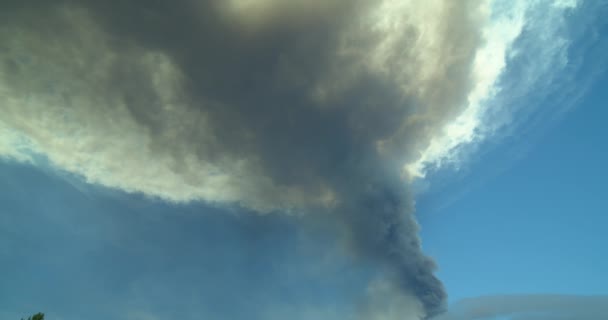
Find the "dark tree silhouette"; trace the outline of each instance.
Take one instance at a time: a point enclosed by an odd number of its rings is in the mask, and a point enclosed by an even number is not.
[[[38,313],[34,315],[27,318],[29,319],[26,320],[44,320],[44,314],[42,313]],[[24,320],[23,318],[20,320]]]

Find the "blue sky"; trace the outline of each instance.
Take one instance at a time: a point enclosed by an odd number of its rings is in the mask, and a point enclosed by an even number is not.
[[[604,89],[608,83],[608,78],[604,75],[578,105],[555,125],[536,138],[532,147],[520,148],[507,145],[499,146],[475,165],[466,176],[451,182],[438,191],[422,195],[418,201],[425,250],[438,259],[441,275],[453,299],[489,294],[532,293],[607,294],[608,281],[605,272],[608,262],[604,250],[608,240],[605,230],[608,206],[604,182],[607,175],[608,150],[603,146],[608,130],[602,121],[606,117],[605,102],[608,97]]]
[[[608,261],[605,254],[607,213],[606,191],[603,185],[608,172],[605,165],[608,155],[604,140],[608,133],[602,119],[606,117],[606,87],[608,78],[602,70],[581,97],[570,91],[542,99],[540,116],[525,128],[518,128],[498,144],[490,145],[486,152],[478,154],[470,166],[457,171],[435,173],[432,178],[438,187],[422,194],[417,199],[425,250],[437,258],[440,266],[439,274],[446,284],[452,301],[475,296],[532,293],[595,295],[607,295],[605,271]],[[577,56],[584,61],[582,68],[576,73],[575,82],[584,87],[589,83],[578,79],[603,69],[605,62],[597,53],[605,51],[605,40],[586,53],[577,51],[588,38],[584,37],[571,50],[571,56]],[[568,103],[572,104],[568,111],[550,119],[551,110]],[[595,36],[604,37],[607,31],[604,23],[597,30]],[[522,101],[537,101],[535,93],[531,93]],[[505,75],[513,77],[517,82],[518,72]],[[567,95],[574,96],[572,100],[562,100]]]
[[[608,258],[606,254],[608,216],[606,127],[608,25],[603,21],[608,5],[603,1],[509,1],[467,2],[460,7],[440,1],[410,2],[383,0],[377,8],[336,0],[333,6],[300,1],[282,5],[278,0],[232,1],[224,6],[194,7],[186,0],[170,5],[108,0],[108,7],[86,1],[78,6],[56,0],[46,20],[46,7],[0,4],[0,12],[10,12],[0,24],[0,38],[8,43],[0,52],[0,132],[0,319],[17,319],[42,310],[50,320],[93,319],[142,320],[180,319],[419,320],[441,308],[445,286],[449,311],[433,320],[537,319],[595,319],[608,315]],[[437,263],[436,273],[426,255]]]
[[[263,309],[275,304],[288,308],[306,308],[306,304],[333,309],[339,303],[344,292],[356,292],[365,288],[366,271],[350,267],[347,259],[332,257],[332,239],[303,232],[291,221],[274,216],[265,217],[231,210],[214,209],[200,204],[175,206],[95,188],[85,187],[88,192],[94,192],[94,198],[55,176],[30,167],[4,163],[2,170],[2,202],[4,206],[2,218],[2,264],[0,271],[4,274],[0,309],[24,313],[34,310],[45,310],[52,318],[71,319],[93,311],[93,319],[149,319],[148,314],[161,318],[190,317],[203,314],[214,317],[241,318],[254,314],[260,316],[273,311]],[[17,314],[7,313],[6,318]]]

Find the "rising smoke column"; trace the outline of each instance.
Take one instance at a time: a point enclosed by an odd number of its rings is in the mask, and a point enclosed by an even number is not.
[[[176,202],[203,201],[220,204],[235,203],[262,213],[285,213],[325,217],[356,257],[377,263],[402,294],[415,298],[413,310],[404,310],[415,317],[432,316],[444,310],[446,294],[441,283],[433,274],[436,265],[422,253],[403,165],[417,159],[444,125],[461,112],[473,83],[471,72],[476,50],[481,44],[480,28],[488,12],[481,1],[317,1],[241,0],[219,1],[66,1],[6,1],[0,7],[0,113],[0,153],[8,158],[35,163],[42,157],[58,169],[79,175],[89,182]]]

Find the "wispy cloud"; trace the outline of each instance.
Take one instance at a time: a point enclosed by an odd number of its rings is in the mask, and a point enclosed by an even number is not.
[[[486,9],[491,17],[483,27],[483,44],[477,50],[472,70],[473,84],[462,112],[447,123],[431,140],[429,144],[415,161],[409,163],[404,167],[413,177],[424,177],[427,171],[447,166],[460,167],[469,153],[489,138],[496,138],[521,126],[533,114],[543,107],[542,101],[530,97],[541,94],[550,95],[566,89],[571,91],[584,92],[586,86],[566,75],[568,81],[564,81],[564,72],[572,73],[576,69],[581,69],[580,63],[570,60],[569,52],[573,39],[567,24],[569,15],[579,6],[579,1],[507,1],[496,0],[488,2]],[[565,98],[559,106],[547,111],[546,119],[556,115],[571,105],[572,99]],[[587,26],[592,25],[593,21],[582,21],[582,25]]]
[[[558,295],[506,295],[504,296],[491,296],[467,299],[457,302],[449,313],[433,318],[437,320],[486,320],[495,319],[524,320],[594,320],[608,318],[608,296],[580,296]]]

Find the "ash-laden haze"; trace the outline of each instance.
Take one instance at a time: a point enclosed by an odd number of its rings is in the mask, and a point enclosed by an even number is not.
[[[376,263],[384,271],[391,296],[400,296],[408,307],[391,316],[372,304],[363,312],[366,319],[431,317],[445,310],[446,292],[434,273],[435,263],[422,253],[408,184],[414,176],[422,176],[426,166],[441,162],[460,144],[475,140],[484,99],[488,99],[505,63],[505,51],[523,29],[524,21],[490,21],[492,3],[485,1],[229,0],[127,1],[1,1],[0,7],[0,155],[18,161],[50,164],[55,168],[81,177],[91,183],[175,202],[203,201],[220,205],[234,204],[262,213],[289,213],[331,224],[354,256]],[[526,11],[523,1],[514,10]]]

